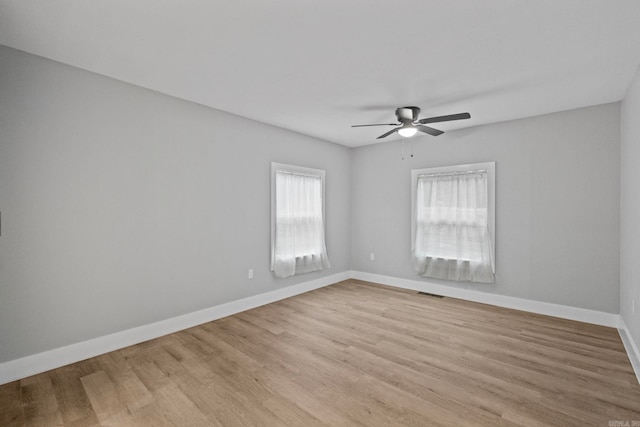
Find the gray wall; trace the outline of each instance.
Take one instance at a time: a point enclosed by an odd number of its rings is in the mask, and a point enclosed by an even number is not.
[[[450,132],[436,138],[426,136],[413,139],[414,158],[401,159],[401,142],[373,145],[355,149],[352,158],[351,266],[353,270],[415,280],[426,280],[441,284],[618,314],[619,300],[619,167],[620,161],[619,104],[615,103],[514,121]],[[414,273],[410,261],[410,169],[480,162],[496,161],[496,284],[454,283],[421,278]],[[375,253],[375,261],[369,261],[370,251]]]
[[[620,232],[621,236],[620,247],[620,313],[635,343],[640,344],[640,222],[640,158],[640,72],[637,73],[622,103],[621,114],[621,166],[620,177],[621,185]],[[635,313],[632,312],[632,304],[635,300]]]
[[[0,362],[138,326],[349,269],[350,149],[186,102],[0,46],[0,209],[2,213],[2,235],[0,239]],[[270,270],[269,185],[271,160],[327,170],[327,243],[332,269],[283,280],[274,278]],[[255,279],[247,280],[247,268],[255,268]]]
[[[637,318],[630,315],[630,294],[640,303],[637,263],[640,251],[636,218],[640,217],[638,186],[639,136],[640,92],[638,78],[623,105],[622,241],[619,245],[620,140],[618,103],[447,133],[437,138],[414,138],[414,158],[401,159],[401,142],[383,143],[353,150],[186,102],[0,46],[0,210],[3,216],[0,243],[0,363],[14,359],[350,269],[417,280],[409,261],[410,169],[486,161],[497,161],[497,283],[493,285],[438,283],[616,313],[619,306],[636,342],[640,342]],[[327,241],[332,269],[277,281],[269,270],[269,165],[272,160],[327,170]],[[618,287],[620,247],[622,251],[622,296]],[[255,279],[247,280],[247,268],[255,268]],[[369,261],[369,252],[376,252],[376,261]]]

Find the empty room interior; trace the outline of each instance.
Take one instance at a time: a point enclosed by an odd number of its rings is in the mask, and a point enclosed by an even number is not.
[[[221,2],[0,0],[0,426],[129,426],[337,425],[348,426],[586,426],[640,426],[640,2],[635,0],[427,1]]]

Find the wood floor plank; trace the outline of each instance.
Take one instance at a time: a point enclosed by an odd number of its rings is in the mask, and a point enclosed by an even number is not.
[[[95,360],[91,360],[83,362],[77,363],[59,368],[54,370],[49,373],[64,425],[97,425],[99,422],[95,412],[81,382],[81,377],[95,372],[94,368]]]
[[[182,426],[207,427],[212,425],[211,421],[203,414],[200,410],[177,386],[172,387],[164,387],[158,390],[155,394],[156,400],[161,413],[164,417],[172,422],[175,426]]]
[[[0,426],[241,426],[245,425],[340,426],[572,426],[640,423],[640,388],[616,329],[453,299],[429,297],[407,290],[352,280],[343,282],[12,383],[0,387]]]
[[[115,385],[104,371],[99,371],[83,377],[82,376],[81,381],[97,417],[100,422],[103,423],[110,419],[120,415],[126,411],[126,406],[119,398]]]
[[[22,393],[22,398],[24,406],[25,418],[25,426],[45,426],[62,425],[62,420],[57,401],[49,375],[40,374],[25,379],[21,381]]]
[[[21,426],[25,424],[24,406],[20,380],[0,386],[0,426]]]
[[[125,404],[128,410],[132,412],[151,403],[154,400],[152,395],[132,369],[126,358],[120,352],[111,352],[99,358],[102,369],[111,379],[116,390],[119,400]]]
[[[158,404],[154,401],[148,405],[138,408],[131,413],[129,418],[119,425],[123,426],[160,427],[175,427],[175,424],[163,416],[162,411]]]

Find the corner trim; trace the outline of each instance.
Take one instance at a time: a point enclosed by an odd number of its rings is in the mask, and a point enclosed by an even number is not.
[[[610,313],[550,303],[531,300],[508,296],[458,288],[446,286],[430,282],[405,279],[357,271],[352,271],[351,278],[407,289],[431,293],[476,302],[556,317],[604,326],[618,328],[619,322],[619,315]]]
[[[639,384],[640,384],[640,351],[633,339],[622,316],[619,316],[619,323],[618,332],[620,336],[625,349],[627,353]]]
[[[233,301],[205,309],[111,334],[9,361],[0,364],[0,385],[103,354],[179,331],[277,301],[330,285],[351,278],[351,271],[345,271],[287,287]]]

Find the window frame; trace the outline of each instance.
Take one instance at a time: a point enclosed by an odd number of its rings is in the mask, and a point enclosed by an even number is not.
[[[271,257],[270,270],[274,272],[275,258],[275,244],[276,222],[276,171],[283,171],[319,177],[321,181],[322,195],[322,215],[324,238],[326,244],[326,211],[325,188],[325,183],[326,171],[321,169],[317,169],[301,166],[275,162],[271,162],[271,173],[270,177],[271,195]]]
[[[412,257],[415,252],[416,226],[417,181],[419,175],[428,174],[450,173],[483,170],[487,170],[487,221],[489,234],[491,241],[491,255],[493,273],[495,273],[496,254],[495,225],[495,162],[476,163],[424,168],[411,170],[411,251]]]

